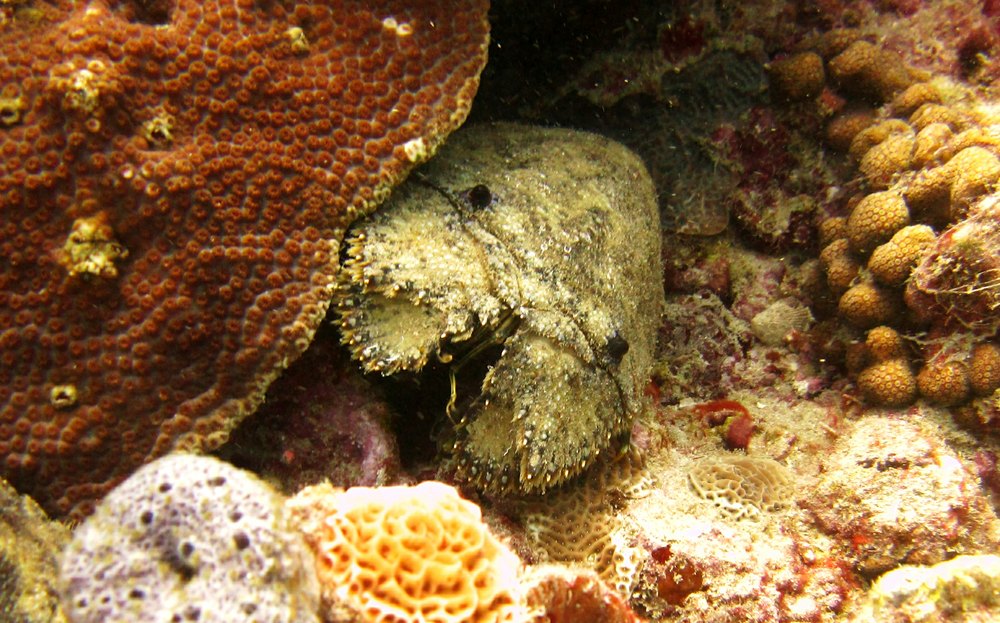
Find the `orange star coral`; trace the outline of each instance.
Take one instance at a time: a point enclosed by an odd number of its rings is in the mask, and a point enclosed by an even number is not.
[[[342,231],[353,218],[374,208],[415,163],[427,157],[466,116],[485,60],[488,32],[486,0],[279,1],[259,4],[248,0],[80,2],[34,0],[0,28],[0,218],[0,473],[52,512],[84,514],[100,496],[144,461],[173,449],[208,450],[221,444],[238,421],[256,407],[270,381],[307,346],[328,305]]]

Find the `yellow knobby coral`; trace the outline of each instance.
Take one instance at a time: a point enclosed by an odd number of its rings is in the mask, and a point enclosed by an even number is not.
[[[962,403],[968,398],[971,391],[968,374],[965,364],[959,361],[951,360],[940,360],[932,359],[923,366],[917,376],[918,386],[921,396],[932,403],[944,406],[950,406]]]
[[[858,386],[867,400],[872,404],[885,407],[900,407],[908,405],[915,400],[917,393],[917,386],[916,379],[907,361],[901,357],[875,362],[859,374],[857,381]]]
[[[850,324],[860,329],[866,329],[890,322],[898,316],[900,306],[897,295],[890,290],[868,281],[864,281],[851,287],[840,298],[838,304],[838,314]]]
[[[848,219],[848,237],[852,251],[866,256],[877,246],[890,240],[894,233],[910,223],[910,214],[907,204],[899,194],[891,191],[883,191],[867,195],[854,207]]]
[[[909,225],[896,232],[889,241],[876,247],[869,259],[868,266],[869,270],[879,283],[889,286],[902,286],[924,253],[933,245],[936,238],[933,229],[926,225]]]
[[[992,342],[980,343],[974,347],[970,356],[968,365],[970,386],[974,393],[979,396],[988,396],[1000,388],[1000,346]]]
[[[881,325],[870,330],[866,336],[865,345],[871,358],[876,361],[882,361],[890,359],[906,357],[907,351],[906,343],[901,335],[892,327]]]

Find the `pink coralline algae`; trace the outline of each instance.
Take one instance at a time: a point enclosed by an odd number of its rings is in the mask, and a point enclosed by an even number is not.
[[[261,409],[243,426],[234,431],[232,438],[219,453],[238,464],[252,468],[279,482],[285,492],[292,493],[307,484],[327,480],[340,487],[394,484],[401,476],[398,444],[391,426],[391,412],[374,387],[362,377],[341,351],[334,335],[327,328],[320,331],[309,350],[273,384]]]
[[[756,107],[749,111],[747,120],[741,127],[723,126],[713,136],[737,177],[736,187],[727,199],[731,220],[738,230],[752,246],[776,255],[793,249],[809,251],[815,243],[815,216],[839,199],[838,195],[825,193],[835,179],[834,174],[823,160],[817,147],[804,140],[799,131],[789,128],[789,120],[780,118],[772,108]]]

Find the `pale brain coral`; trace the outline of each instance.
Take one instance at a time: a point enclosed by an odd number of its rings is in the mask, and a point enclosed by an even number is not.
[[[688,473],[689,484],[698,496],[712,502],[726,515],[735,519],[758,518],[764,512],[777,510],[788,504],[791,498],[794,477],[791,471],[772,458],[735,455],[707,458],[694,465]]]
[[[336,306],[345,343],[366,370],[385,374],[420,371],[431,358],[451,364],[457,374],[477,345],[502,346],[504,351],[481,383],[481,393],[454,412],[457,462],[460,475],[490,492],[541,492],[574,477],[626,435],[643,405],[663,298],[658,217],[652,183],[640,159],[619,144],[595,134],[508,124],[465,127],[375,214],[356,223],[348,233]]]
[[[287,503],[294,522],[316,555],[316,569],[322,588],[324,617],[334,620],[358,620],[367,623],[519,623],[523,604],[519,586],[520,560],[490,532],[482,521],[480,507],[462,498],[452,486],[430,481],[413,486],[337,489],[326,483],[305,488]]]
[[[219,460],[203,456],[172,454],[146,465],[106,496],[93,515],[77,528],[60,562],[60,597],[68,619],[73,623],[176,623],[182,621],[203,621],[217,623],[316,623],[319,597],[311,553],[287,520],[283,497],[252,475]]]
[[[633,448],[619,457],[605,457],[584,478],[565,485],[554,492],[512,501],[505,510],[513,514],[524,527],[531,553],[540,561],[583,567],[594,570],[602,580],[626,597],[630,595],[638,579],[645,553],[630,542],[628,524],[622,520],[623,510],[631,501],[653,494],[652,478],[637,450]]]
[[[486,0],[401,0],[244,3],[227,0],[173,0],[162,2],[61,2],[37,0],[0,18],[0,266],[0,472],[52,513],[85,515],[99,498],[143,462],[174,449],[197,451],[217,448],[240,419],[256,408],[269,382],[305,349],[328,308],[342,231],[358,215],[370,211],[419,159],[427,158],[468,113],[485,60],[488,35]]]

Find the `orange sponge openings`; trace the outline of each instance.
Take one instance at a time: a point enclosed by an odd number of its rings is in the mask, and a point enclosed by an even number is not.
[[[367,623],[409,622],[418,623],[497,623],[516,620],[521,601],[518,589],[520,560],[490,532],[482,521],[479,507],[461,497],[453,487],[437,482],[425,482],[415,486],[338,489],[326,483],[305,488],[287,503],[293,520],[315,552],[326,618],[338,620],[337,616],[355,616]]]

